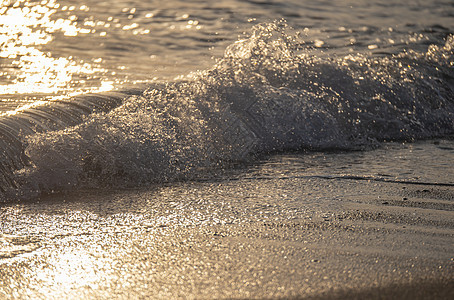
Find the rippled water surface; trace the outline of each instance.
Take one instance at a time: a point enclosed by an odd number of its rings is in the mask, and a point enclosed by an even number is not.
[[[2,0],[0,12],[0,93],[1,97],[0,110],[10,110],[25,103],[46,99],[51,96],[97,90],[106,90],[139,82],[149,82],[155,80],[167,80],[192,71],[209,68],[214,64],[213,58],[221,57],[226,47],[255,24],[283,18],[293,27],[304,34],[304,41],[331,55],[342,55],[359,52],[380,55],[395,53],[407,48],[423,49],[432,43],[439,44],[452,29],[454,16],[453,1],[414,1],[410,3],[387,1],[337,1],[333,3],[322,1],[177,1],[64,1],[52,0],[46,1]]]

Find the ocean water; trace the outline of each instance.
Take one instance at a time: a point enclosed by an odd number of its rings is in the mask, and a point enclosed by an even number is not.
[[[140,187],[168,182],[228,179],[229,170],[251,166],[265,159],[278,159],[289,152],[298,156],[296,164],[286,162],[287,172],[279,164],[279,174],[292,172],[298,167],[298,176],[314,176],[442,185],[454,185],[452,169],[454,122],[454,5],[452,1],[414,1],[409,3],[390,1],[161,1],[22,1],[2,0],[0,10],[0,198],[6,202],[19,199],[34,199],[42,194],[81,189],[103,189]]]
[[[298,0],[139,1],[135,0],[30,1],[0,0],[0,298],[5,299],[146,299],[279,298],[341,299],[350,298],[453,298],[454,186],[454,2],[450,0],[403,1],[375,0],[306,1]]]

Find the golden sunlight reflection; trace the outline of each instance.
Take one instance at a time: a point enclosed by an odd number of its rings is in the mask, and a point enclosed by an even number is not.
[[[100,257],[96,257],[92,254],[81,249],[80,251],[58,253],[50,258],[49,264],[47,268],[36,270],[36,278],[38,282],[45,282],[45,285],[33,287],[43,294],[57,293],[68,294],[72,288],[81,287],[92,289],[98,289],[100,282],[99,274],[96,272],[101,268],[103,269],[104,275],[108,275],[109,271],[106,267],[113,264],[113,262]]]
[[[36,93],[45,94],[59,94],[74,91],[74,77],[77,76],[78,83],[83,83],[85,78],[90,78],[95,73],[107,72],[97,64],[95,59],[95,65],[70,57],[58,57],[50,52],[43,51],[43,46],[51,42],[54,38],[53,34],[58,32],[66,36],[76,36],[82,31],[77,25],[75,16],[69,16],[68,19],[51,18],[61,6],[55,0],[43,1],[39,3],[20,0],[15,2],[2,0],[0,11],[0,94],[5,95],[30,94]],[[112,84],[99,82],[104,90]],[[80,9],[89,9],[81,5]]]

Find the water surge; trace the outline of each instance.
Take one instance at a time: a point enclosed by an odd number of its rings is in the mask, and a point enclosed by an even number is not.
[[[262,154],[277,151],[305,149],[316,150],[336,149],[349,150],[367,149],[389,140],[411,140],[454,135],[454,37],[448,35],[443,46],[431,45],[425,53],[409,50],[395,55],[379,56],[358,53],[339,56],[321,55],[305,44],[304,36],[287,26],[285,22],[256,25],[249,36],[239,40],[228,47],[224,56],[211,69],[191,74],[179,81],[169,82],[142,90],[133,90],[95,95],[85,95],[66,101],[58,101],[24,110],[0,119],[1,150],[0,191],[2,199],[31,198],[40,194],[77,187],[124,187],[178,180],[193,179],[241,161],[250,161]]]

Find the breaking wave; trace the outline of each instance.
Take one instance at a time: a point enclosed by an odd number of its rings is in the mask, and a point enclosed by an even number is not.
[[[224,57],[217,62],[212,69],[191,74],[181,81],[171,82],[141,90],[133,90],[93,95],[83,95],[67,101],[56,101],[50,104],[27,109],[10,116],[1,116],[0,123],[2,169],[0,173],[1,197],[5,200],[15,198],[30,198],[40,194],[81,186],[85,187],[134,186],[160,182],[190,179],[225,168],[232,163],[252,160],[261,154],[276,151],[305,149],[318,150],[334,149],[353,150],[369,148],[390,140],[412,140],[454,135],[454,39],[452,35],[447,37],[444,45],[431,45],[425,54],[409,50],[392,56],[379,57],[366,54],[353,54],[341,57],[320,55],[304,43],[304,38],[282,22],[254,26],[250,36],[234,43],[226,49]]]

